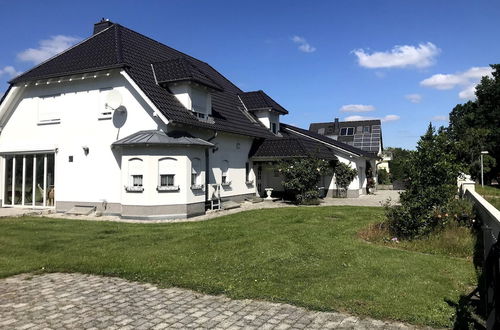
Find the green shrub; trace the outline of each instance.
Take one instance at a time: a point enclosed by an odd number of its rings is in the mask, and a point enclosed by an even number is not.
[[[337,195],[340,197],[347,197],[347,190],[350,184],[358,174],[357,170],[352,168],[348,165],[344,163],[339,163],[335,168],[334,172],[336,181],[337,191]]]
[[[386,214],[390,232],[397,237],[409,239],[429,234],[433,231],[446,225],[447,218],[443,218],[441,210],[447,207],[454,199],[456,192],[456,180],[461,170],[453,151],[454,146],[446,131],[441,128],[437,134],[430,124],[427,131],[419,140],[416,151],[411,154],[407,162],[407,169],[409,177],[407,184],[407,190],[400,195],[401,206],[386,206]]]
[[[297,203],[304,205],[318,205],[320,204],[319,197],[319,191],[317,190],[311,190],[309,191],[304,192],[306,193],[296,195]]]
[[[285,190],[285,195],[290,197],[291,200],[300,204],[319,198],[319,193],[317,189],[317,185],[322,175],[327,175],[332,173],[332,169],[336,166],[336,162],[313,158],[297,158],[299,159],[283,160],[278,165],[278,169],[284,179],[282,183]]]
[[[378,176],[378,182],[379,184],[388,185],[391,183],[390,176],[386,169],[380,169],[379,168],[377,178]]]

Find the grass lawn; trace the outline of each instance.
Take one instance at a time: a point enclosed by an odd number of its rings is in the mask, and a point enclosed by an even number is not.
[[[155,283],[161,286],[178,286],[215,294],[222,293],[234,298],[250,298],[289,303],[319,310],[338,310],[380,319],[391,319],[434,326],[452,326],[455,309],[448,302],[457,302],[461,294],[465,294],[475,282],[475,272],[471,261],[465,258],[455,258],[440,254],[427,254],[390,248],[366,242],[357,236],[357,232],[371,223],[381,222],[383,215],[383,208],[345,207],[311,207],[258,210],[239,213],[204,222],[165,224],[135,224],[35,218],[0,219],[0,277],[27,272],[78,272],[122,277],[128,279]]]
[[[477,192],[481,195],[496,208],[500,210],[500,188],[489,186],[487,186],[481,187],[481,185],[476,185],[476,192]]]

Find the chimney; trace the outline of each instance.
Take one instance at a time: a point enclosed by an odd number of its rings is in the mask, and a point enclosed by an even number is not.
[[[94,35],[102,31],[115,23],[112,22],[108,19],[102,18],[99,22],[94,24],[94,29],[93,33]]]
[[[339,119],[340,118],[335,118],[334,121],[334,133],[337,134],[338,134],[339,130],[340,130]]]

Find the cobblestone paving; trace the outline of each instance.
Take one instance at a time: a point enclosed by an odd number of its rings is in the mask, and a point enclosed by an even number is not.
[[[226,297],[206,295],[183,289],[175,288],[160,289],[152,285],[135,283],[120,279],[78,274],[67,274],[56,273],[41,275],[20,275],[0,280],[0,329],[170,329],[174,328],[259,329],[416,329],[414,327],[399,323],[393,323],[367,319],[363,319],[340,313],[315,312],[288,305],[248,300],[232,300]]]

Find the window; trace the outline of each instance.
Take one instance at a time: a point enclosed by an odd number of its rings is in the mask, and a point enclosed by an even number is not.
[[[370,126],[364,126],[363,129],[363,133],[370,133]]]
[[[177,160],[174,158],[167,157],[159,160],[158,163],[158,180],[157,191],[177,191],[180,189],[178,185],[175,184],[175,176],[177,168]]]
[[[203,115],[207,113],[207,104],[208,92],[194,87],[192,87],[191,91],[191,95],[192,111],[193,111],[199,114]],[[203,118],[205,117],[201,117],[199,118]]]
[[[60,123],[61,119],[59,106],[60,106],[58,98],[61,94],[42,96],[38,98],[38,125],[51,124],[56,124]]]
[[[143,175],[132,175],[132,186],[135,187],[142,187],[143,185]]]
[[[276,123],[272,123],[272,130],[273,134],[276,134],[277,132],[277,127]]]
[[[222,161],[221,170],[221,184],[224,185],[230,185],[231,183],[232,182],[228,180],[228,177],[229,163],[227,160],[223,160],[225,161]]]
[[[201,182],[201,160],[198,158],[193,158],[192,162],[191,177],[191,189],[202,189],[203,187],[202,183]]]
[[[345,128],[341,128],[340,133],[341,136],[345,136],[354,135],[354,127],[343,127]]]
[[[99,94],[98,115],[98,120],[100,120],[111,119],[113,114],[113,109],[109,106],[107,105],[109,92],[110,93],[113,89],[111,88],[101,88],[103,89],[99,89]]]
[[[170,187],[174,186],[174,179],[175,175],[173,174],[161,174],[160,177],[160,187]]]
[[[143,163],[142,159],[138,158],[131,158],[128,162],[128,167],[129,181],[128,186],[125,187],[127,191],[132,192],[140,192],[144,190],[143,185],[144,182],[143,177]]]
[[[250,172],[250,167],[248,161],[245,165],[245,178],[246,182],[247,182],[251,181],[249,180]]]

